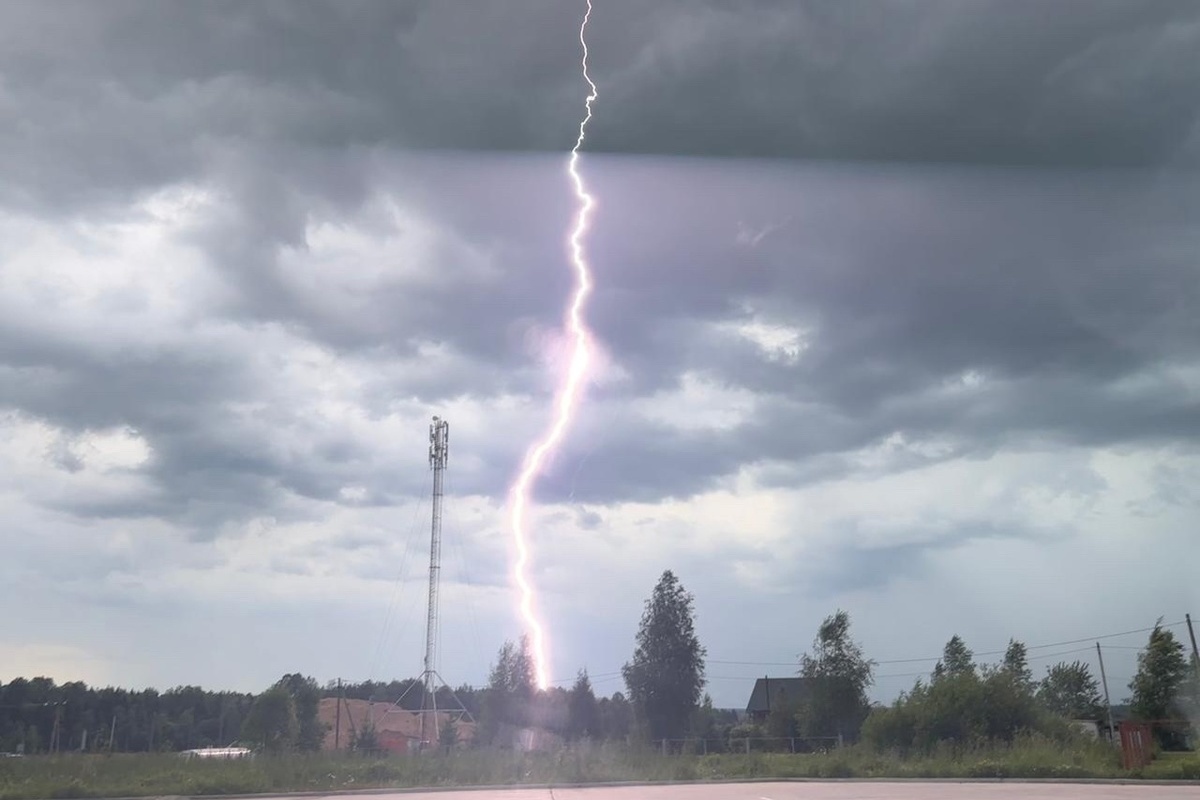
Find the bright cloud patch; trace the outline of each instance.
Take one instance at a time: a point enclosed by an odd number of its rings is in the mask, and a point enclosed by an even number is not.
[[[810,333],[802,329],[781,323],[770,321],[758,315],[754,315],[747,321],[723,323],[717,328],[724,333],[746,341],[754,345],[765,359],[787,365],[795,365],[810,345],[809,340]]]
[[[636,408],[646,418],[656,424],[683,431],[718,431],[735,429],[746,422],[753,413],[756,405],[755,395],[748,391],[715,382],[709,377],[696,373],[686,373],[681,376],[678,388],[672,391],[659,393],[638,403]]]
[[[7,491],[16,496],[53,506],[81,504],[92,508],[150,501],[154,489],[139,470],[153,455],[146,441],[134,431],[126,428],[73,433],[21,414],[0,414],[0,464],[4,465],[0,482],[0,492]]]
[[[148,443],[136,432],[128,428],[106,431],[89,431],[79,435],[69,445],[70,454],[85,467],[103,472],[135,469],[145,464],[152,454]]]
[[[156,337],[184,327],[220,290],[199,254],[182,238],[210,206],[210,196],[196,188],[180,187],[152,195],[144,203],[110,219],[76,222],[63,227],[27,217],[0,214],[0,311],[7,320],[48,335],[73,339],[91,339],[92,345],[146,346],[148,336]]]

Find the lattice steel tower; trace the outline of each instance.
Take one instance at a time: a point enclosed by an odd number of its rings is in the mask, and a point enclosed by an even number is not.
[[[433,719],[434,737],[438,735],[436,692],[437,692],[436,651],[438,627],[438,601],[441,554],[441,539],[444,471],[448,461],[448,421],[435,416],[430,427],[429,461],[433,474],[432,511],[426,643],[422,681],[424,687],[423,712],[421,716],[421,732],[422,742],[430,742],[427,729],[429,718]]]
[[[433,476],[432,509],[426,638],[423,668],[420,681],[411,685],[395,703],[392,710],[403,710],[402,702],[412,689],[419,684],[423,694],[420,709],[420,730],[422,747],[437,743],[440,738],[437,692],[442,687],[447,689],[457,708],[452,707],[441,709],[455,719],[473,721],[471,715],[438,673],[436,660],[439,629],[439,594],[444,486],[444,474],[448,461],[448,422],[435,415],[430,426],[429,443],[429,461]]]

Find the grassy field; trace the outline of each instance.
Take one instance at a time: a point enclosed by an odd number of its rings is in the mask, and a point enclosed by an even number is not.
[[[584,783],[614,781],[729,780],[752,778],[1085,778],[1131,777],[1120,769],[1115,751],[1100,744],[1065,746],[1028,738],[1011,746],[945,750],[927,757],[900,758],[853,747],[823,755],[732,754],[705,756],[666,756],[610,745],[578,747],[551,754],[519,754],[479,751],[409,758],[370,759],[327,756],[297,756],[228,762],[186,761],[171,755],[60,756],[0,760],[0,800],[25,800],[31,798],[118,797],[161,795],[210,795],[287,791],[322,791],[390,787]],[[1200,755],[1164,757],[1135,778],[1200,779]]]

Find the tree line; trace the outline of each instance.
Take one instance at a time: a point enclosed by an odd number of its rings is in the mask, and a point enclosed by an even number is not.
[[[474,745],[510,747],[524,730],[539,729],[571,742],[580,739],[646,741],[697,738],[718,741],[739,737],[783,737],[856,741],[895,751],[927,751],[946,741],[1011,740],[1022,731],[1067,735],[1069,719],[1104,720],[1099,684],[1086,662],[1054,663],[1039,680],[1033,676],[1025,644],[1012,640],[999,664],[978,664],[962,637],[952,636],[932,672],[888,706],[872,705],[868,698],[877,666],[851,636],[849,615],[839,610],[821,623],[809,651],[799,658],[795,672],[805,689],[796,696],[778,696],[765,720],[744,720],[738,714],[716,709],[704,691],[706,650],[696,634],[694,598],[669,569],[662,574],[645,604],[630,660],[621,668],[626,691],[598,698],[585,669],[568,688],[538,690],[527,639],[502,644],[485,686],[440,690],[438,708],[463,707],[475,721]],[[317,714],[322,696],[398,703],[411,711],[421,708],[422,688],[416,679],[317,684],[314,679],[293,672],[258,695],[181,686],[167,691],[90,688],[79,681],[57,685],[48,678],[16,679],[0,687],[0,751],[39,753],[70,750],[171,751],[241,742],[270,751],[320,749],[327,730]],[[1129,685],[1131,717],[1158,722],[1155,733],[1164,747],[1181,747],[1187,740],[1190,721],[1200,719],[1200,665],[1160,620],[1139,655],[1137,674]],[[368,750],[375,744],[370,730],[353,744]],[[449,726],[447,745],[457,736]]]
[[[1073,720],[1103,721],[1106,717],[1098,681],[1084,661],[1061,662],[1048,667],[1045,676],[1035,680],[1025,643],[1011,640],[999,664],[979,664],[961,636],[952,636],[928,678],[919,679],[891,705],[872,705],[867,694],[874,683],[876,665],[851,636],[849,615],[839,610],[820,624],[810,651],[799,658],[796,673],[805,688],[795,696],[778,696],[765,720],[743,720],[715,709],[704,691],[706,651],[694,630],[694,599],[671,571],[664,572],[646,602],[632,657],[622,670],[629,697],[620,696],[621,722],[593,727],[594,704],[584,673],[556,714],[552,696],[533,692],[532,668],[523,645],[505,644],[485,693],[480,741],[493,744],[500,726],[558,725],[568,739],[598,731],[600,736],[655,741],[701,738],[719,743],[737,737],[775,737],[863,741],[877,748],[898,751],[929,751],[942,742],[1012,741],[1021,732],[1035,732],[1054,737],[1078,735]],[[1184,747],[1200,714],[1200,663],[1159,619],[1139,655],[1137,674],[1130,683],[1129,713],[1132,719],[1154,722],[1154,734],[1164,748]]]
[[[117,688],[92,688],[81,682],[56,683],[47,677],[17,678],[0,687],[0,751],[32,754],[66,750],[167,751],[223,745],[239,737],[244,723],[257,698],[252,694],[208,691],[196,686],[180,686],[160,693],[153,689],[134,691]]]
[[[978,665],[961,637],[953,636],[945,646],[944,653],[928,680],[919,680],[910,691],[903,694],[890,707],[875,709],[863,720],[862,737],[870,743],[891,749],[929,751],[943,741],[1010,740],[1021,731],[1036,731],[1051,735],[1063,734],[1066,720],[1107,721],[1108,714],[1098,681],[1084,661],[1062,662],[1048,667],[1045,676],[1036,681],[1028,665],[1027,647],[1019,641],[1010,641],[1003,659],[998,665]],[[1128,717],[1153,724],[1154,737],[1165,749],[1184,749],[1200,707],[1200,663],[1187,657],[1184,645],[1159,621],[1150,633],[1146,647],[1139,652],[1137,673],[1129,685]]]

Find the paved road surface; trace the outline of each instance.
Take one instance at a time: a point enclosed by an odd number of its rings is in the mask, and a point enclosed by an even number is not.
[[[1074,800],[1200,800],[1200,785],[1156,785],[997,783],[944,783],[804,782],[602,787],[545,789],[518,789],[372,794],[370,800],[525,800],[676,800]]]

